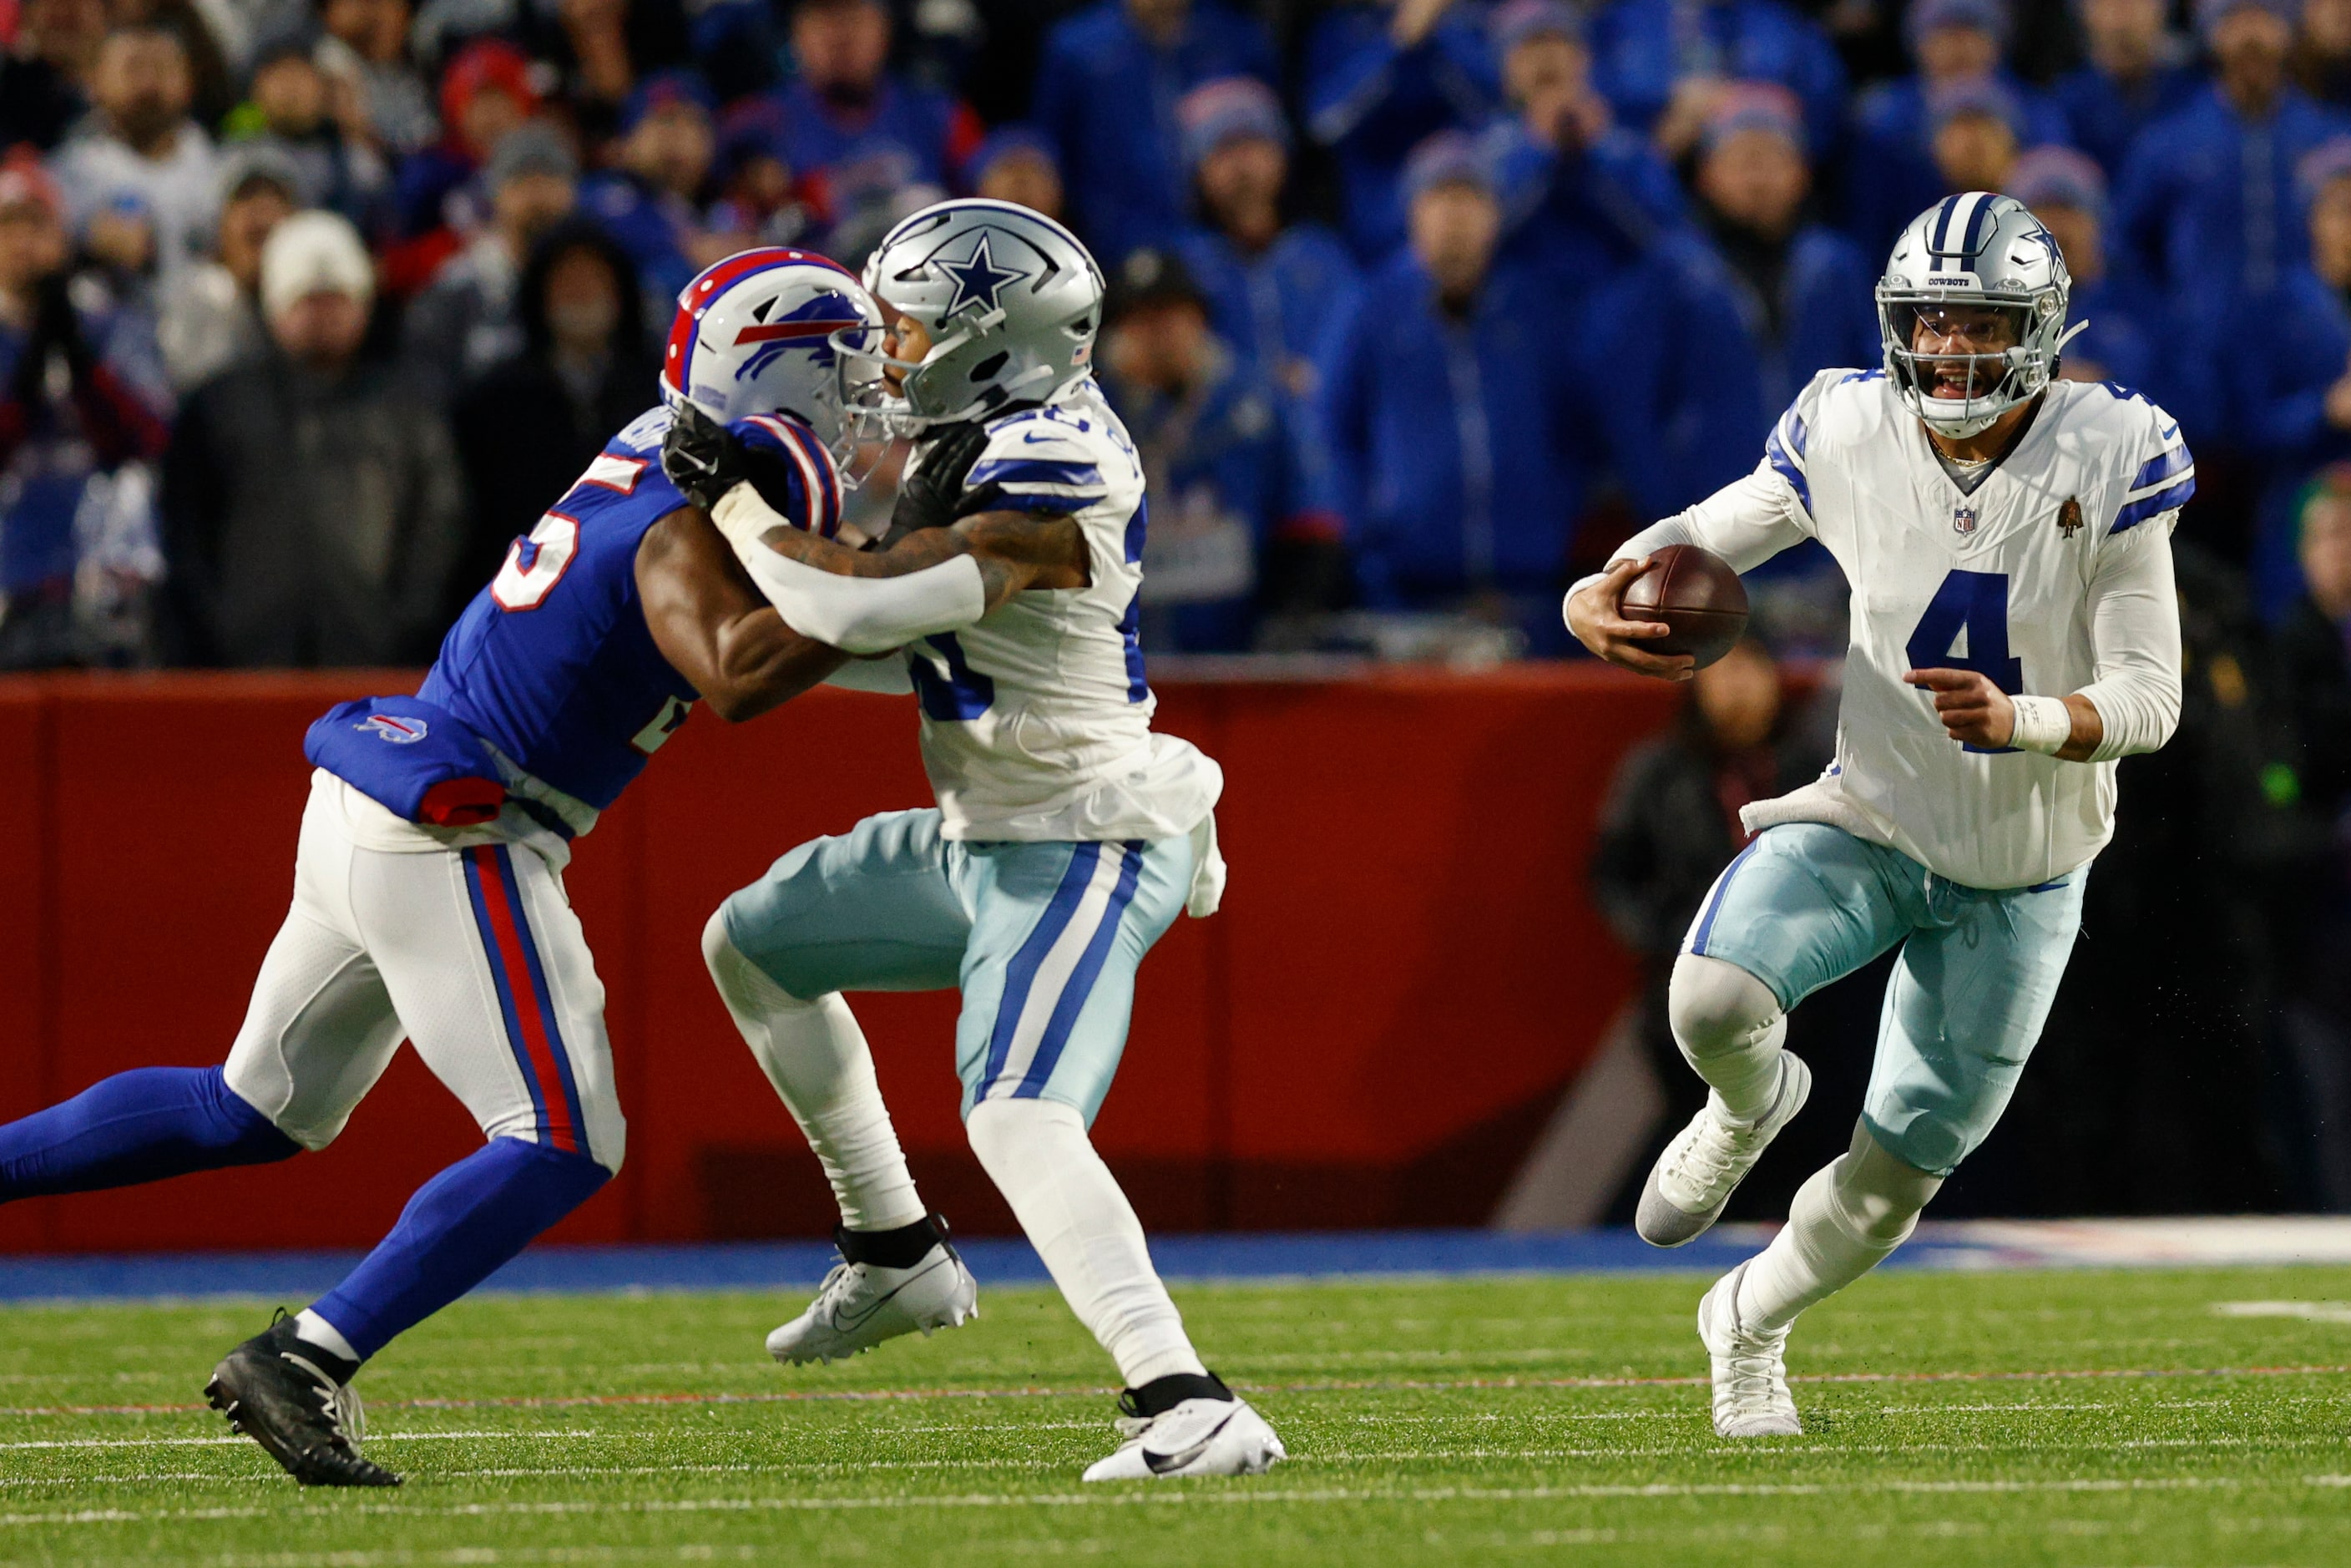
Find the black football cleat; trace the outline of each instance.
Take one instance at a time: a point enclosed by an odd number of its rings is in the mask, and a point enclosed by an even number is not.
[[[228,1417],[232,1430],[253,1438],[303,1485],[354,1487],[401,1486],[402,1478],[360,1456],[355,1445],[364,1427],[360,1401],[347,1381],[357,1367],[296,1337],[294,1319],[281,1310],[267,1331],[236,1347],[218,1364],[205,1389],[207,1402]]]

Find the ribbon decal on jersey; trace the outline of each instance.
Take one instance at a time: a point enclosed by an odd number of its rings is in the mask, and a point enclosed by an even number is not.
[[[359,699],[336,706],[308,727],[304,747],[306,758],[408,821],[444,827],[473,826],[496,819],[505,803],[507,790],[484,739],[448,710],[413,697],[388,696]]]

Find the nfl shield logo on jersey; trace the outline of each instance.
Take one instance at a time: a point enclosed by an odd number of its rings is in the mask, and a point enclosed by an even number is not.
[[[1953,527],[1958,533],[1963,536],[1972,535],[1977,527],[1978,516],[1974,508],[1968,505],[1961,505],[1955,507],[1953,515]]]

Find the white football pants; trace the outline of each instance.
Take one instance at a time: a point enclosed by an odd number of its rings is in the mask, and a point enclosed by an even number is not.
[[[334,1140],[407,1038],[433,1073],[465,1104],[486,1138],[511,1137],[586,1154],[617,1173],[626,1140],[603,1020],[604,993],[557,868],[528,845],[487,841],[451,849],[415,831],[413,849],[386,849],[413,836],[390,814],[324,772],[317,774],[300,831],[293,904],[265,959],[225,1069],[226,1084],[301,1145],[316,1151]]]

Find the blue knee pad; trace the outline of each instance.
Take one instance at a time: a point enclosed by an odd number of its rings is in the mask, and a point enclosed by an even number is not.
[[[222,1068],[143,1068],[111,1076],[68,1101],[0,1127],[0,1200],[120,1187],[199,1171],[282,1160],[302,1151],[299,1145],[227,1087]]]

